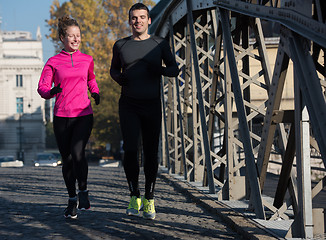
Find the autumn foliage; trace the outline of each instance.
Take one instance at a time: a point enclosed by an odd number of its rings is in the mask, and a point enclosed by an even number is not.
[[[120,86],[112,80],[109,73],[112,55],[112,48],[115,41],[120,38],[130,35],[130,29],[128,23],[128,11],[131,5],[139,1],[131,0],[71,0],[66,2],[61,5],[58,0],[54,0],[50,9],[50,18],[46,21],[50,29],[50,33],[47,37],[51,39],[57,52],[61,51],[62,46],[57,33],[57,19],[64,15],[69,15],[78,21],[81,30],[82,40],[80,51],[94,57],[96,79],[100,88],[101,104],[97,106],[93,103],[94,117],[94,125],[91,140],[97,147],[104,147],[107,142],[111,144],[113,151],[118,150],[121,138],[120,134],[118,110],[118,101],[120,93]],[[148,6],[154,6],[155,2],[151,0],[141,1]]]

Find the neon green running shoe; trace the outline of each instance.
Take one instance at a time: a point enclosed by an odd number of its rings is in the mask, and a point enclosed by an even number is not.
[[[145,219],[149,219],[151,220],[155,219],[156,214],[154,204],[154,199],[150,199],[148,200],[144,197],[142,198],[143,208],[143,216]]]
[[[141,199],[142,198],[137,198],[136,196],[132,196],[130,200],[129,206],[128,207],[126,211],[127,215],[139,216],[139,211],[141,207],[142,202]]]

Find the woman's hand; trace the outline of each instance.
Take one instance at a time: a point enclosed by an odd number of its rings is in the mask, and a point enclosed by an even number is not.
[[[94,92],[94,93],[91,94],[91,95],[94,99],[95,100],[95,104],[98,105],[100,104],[100,95]]]
[[[50,92],[51,95],[56,95],[54,94],[61,93],[62,92],[62,88],[60,87],[61,83],[59,83],[59,84],[51,89]]]

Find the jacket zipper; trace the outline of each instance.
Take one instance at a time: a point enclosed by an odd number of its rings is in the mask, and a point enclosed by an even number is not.
[[[74,67],[73,61],[72,54],[70,54],[71,58],[72,67]]]

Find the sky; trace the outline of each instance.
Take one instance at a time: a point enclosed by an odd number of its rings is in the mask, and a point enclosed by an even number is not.
[[[38,25],[41,31],[42,36],[43,54],[43,61],[46,62],[48,58],[54,55],[55,51],[52,43],[50,39],[46,39],[46,35],[50,33],[46,24],[45,20],[50,19],[50,7],[52,4],[53,0],[0,0],[0,15],[1,23],[0,27],[2,31],[27,31],[32,33],[33,39],[36,39],[36,33]],[[61,5],[66,0],[59,0]]]
[[[38,25],[41,31],[42,36],[43,54],[43,59],[44,63],[52,56],[56,53],[55,52],[52,42],[45,37],[50,33],[45,21],[50,18],[50,7],[52,4],[53,0],[0,0],[0,18],[1,22],[0,29],[3,31],[27,31],[32,33],[33,40],[36,39],[36,33]],[[59,0],[60,4],[66,2],[66,0]],[[154,1],[158,3],[158,0]]]

